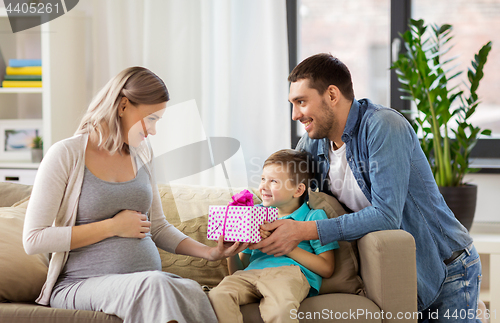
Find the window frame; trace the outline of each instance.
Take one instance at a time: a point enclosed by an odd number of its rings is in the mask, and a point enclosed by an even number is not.
[[[298,18],[298,0],[286,0],[287,27],[288,37],[288,51],[289,71],[289,75],[294,68],[298,63]],[[293,121],[291,118],[293,111],[293,106],[290,102],[290,107],[291,115],[290,113],[291,131],[291,146],[294,150],[301,137],[297,134],[297,122]]]
[[[500,159],[500,139],[479,139],[477,144],[471,152],[471,167],[475,164],[480,165],[480,169],[479,173],[500,173],[500,167],[498,161]],[[390,0],[390,37],[389,51],[391,66],[393,62],[393,56],[392,45],[397,38],[401,42],[400,34],[404,33],[408,28],[408,24],[411,17],[412,0]],[[299,24],[298,9],[299,0],[286,0],[289,59],[289,73],[298,63],[298,55],[299,37],[298,28]],[[399,111],[411,109],[411,102],[407,100],[402,100],[397,77],[396,72],[393,70],[390,71],[390,83],[389,87],[390,93],[390,106]],[[291,125],[291,147],[295,148],[300,138],[297,132],[297,123],[290,119]],[[489,164],[489,160],[494,160],[498,162]],[[405,49],[401,45],[398,49],[401,51]],[[290,112],[293,108],[290,103]]]

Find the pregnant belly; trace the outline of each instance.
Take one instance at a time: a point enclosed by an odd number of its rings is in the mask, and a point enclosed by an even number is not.
[[[161,270],[161,260],[156,246],[152,240],[150,234],[142,239],[114,237],[106,239],[95,244],[73,250],[69,254],[68,260],[63,270],[63,275],[68,278],[82,279],[110,274],[121,274],[152,270]]]

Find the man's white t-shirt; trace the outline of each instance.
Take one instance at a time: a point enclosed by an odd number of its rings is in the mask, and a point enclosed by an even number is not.
[[[330,189],[334,196],[342,203],[350,209],[355,212],[359,211],[366,207],[371,206],[371,204],[361,190],[347,162],[346,155],[346,145],[344,144],[336,150],[333,149],[333,142],[330,142],[331,144],[329,152],[330,162],[329,179],[330,177]]]

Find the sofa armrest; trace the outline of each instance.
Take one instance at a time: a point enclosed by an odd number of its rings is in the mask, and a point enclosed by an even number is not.
[[[411,322],[417,322],[417,286],[415,242],[412,235],[402,230],[387,230],[373,232],[366,235],[358,241],[358,245],[360,260],[360,273],[365,285],[367,297],[377,304],[383,312],[392,314],[392,320],[386,314],[383,322],[401,322],[396,315],[408,316],[402,321]],[[411,315],[411,319],[406,318]]]

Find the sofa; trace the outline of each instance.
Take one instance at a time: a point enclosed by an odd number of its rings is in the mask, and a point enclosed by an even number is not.
[[[331,278],[323,280],[320,295],[305,299],[297,312],[290,313],[291,317],[296,317],[301,322],[391,322],[395,321],[417,322],[417,296],[415,246],[413,237],[402,229],[369,233],[357,241],[339,241],[340,248],[335,251],[335,273]],[[0,323],[48,322],[52,323],[123,322],[118,317],[98,312],[58,309],[39,305],[34,302],[46,277],[49,255],[26,255],[22,246],[22,226],[31,186],[11,183],[0,183]],[[226,205],[232,194],[242,189],[231,188],[179,185],[158,185],[164,211],[168,221],[189,236],[208,245],[215,245],[214,241],[206,240],[208,205]],[[212,261],[186,256],[171,254],[159,249],[163,270],[196,280],[206,292],[228,274],[226,260]],[[310,192],[310,207],[324,209],[329,217],[336,217],[345,213],[340,204],[332,197],[322,193]],[[241,306],[245,323],[262,322],[257,303]],[[258,192],[254,191],[254,202],[259,203]]]

